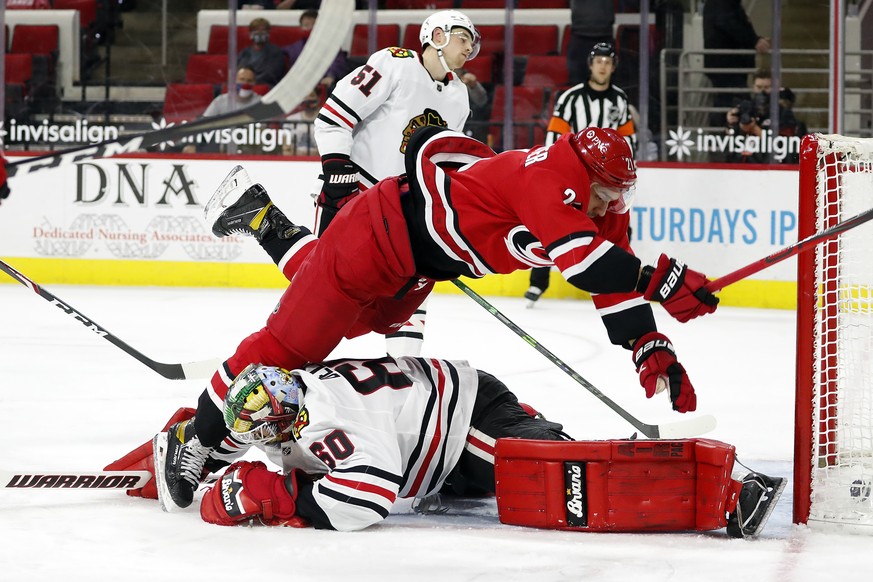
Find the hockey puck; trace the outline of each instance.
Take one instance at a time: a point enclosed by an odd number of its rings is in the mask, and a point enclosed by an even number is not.
[[[850,496],[858,501],[865,501],[870,498],[871,490],[871,482],[860,479],[855,479],[850,487]]]

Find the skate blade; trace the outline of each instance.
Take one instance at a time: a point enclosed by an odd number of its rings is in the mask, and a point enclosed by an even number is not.
[[[213,195],[204,207],[204,215],[208,222],[220,215],[222,211],[239,200],[240,197],[253,185],[252,181],[247,172],[242,166],[236,165],[220,184]]]
[[[780,478],[780,482],[773,490],[771,494],[772,498],[767,507],[764,514],[755,530],[751,533],[744,536],[747,539],[751,538],[753,539],[758,537],[763,530],[769,518],[776,506],[786,486],[787,482],[787,478]]]
[[[156,434],[153,440],[153,454],[155,483],[158,495],[158,499],[161,507],[164,512],[172,512],[179,509],[173,502],[164,477],[167,443],[168,436],[166,432]]]

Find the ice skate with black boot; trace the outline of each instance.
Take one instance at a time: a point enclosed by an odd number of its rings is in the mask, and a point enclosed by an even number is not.
[[[158,497],[163,511],[170,512],[188,507],[193,501],[194,494],[204,477],[209,472],[206,468],[208,458],[213,449],[202,445],[195,433],[194,419],[178,422],[169,428],[167,432],[158,433],[153,440],[155,476]]]
[[[245,169],[237,164],[219,186],[205,207],[205,217],[213,232],[218,238],[236,234],[252,236],[260,242],[272,230],[280,239],[290,239],[301,230],[289,220],[275,205],[261,184],[254,184]]]
[[[531,286],[525,293],[523,298],[527,300],[526,308],[532,308],[545,291],[540,288],[535,286]]]
[[[759,473],[753,472],[746,475],[742,481],[743,485],[739,497],[736,509],[729,517],[727,527],[727,532],[730,537],[739,538],[753,538],[759,535],[770,516],[786,485],[786,479],[779,477],[770,477]]]

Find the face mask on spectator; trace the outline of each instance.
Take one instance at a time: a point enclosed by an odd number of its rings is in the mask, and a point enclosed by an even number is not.
[[[254,84],[244,83],[237,83],[236,85],[237,93],[240,98],[249,98],[253,93]]]
[[[259,31],[250,33],[250,37],[253,42],[259,44],[264,44],[268,41],[269,37],[269,33],[266,31]]]

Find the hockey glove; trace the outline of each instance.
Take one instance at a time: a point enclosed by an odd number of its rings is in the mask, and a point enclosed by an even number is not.
[[[201,502],[200,513],[203,520],[217,525],[230,526],[257,518],[265,525],[283,525],[293,527],[308,527],[308,522],[296,515],[297,478],[295,471],[286,476],[268,470],[263,462],[240,461],[231,465],[220,479],[204,496]]]
[[[360,191],[358,187],[359,176],[357,166],[344,154],[329,154],[322,157],[323,174],[319,176],[323,183],[322,190],[317,199],[317,204],[320,208],[320,215],[318,231],[319,237],[323,232],[329,223],[340,209],[354,198]]]
[[[634,344],[632,350],[634,364],[640,376],[640,383],[645,390],[647,398],[651,398],[665,388],[669,389],[669,395],[673,405],[673,409],[682,413],[696,410],[696,394],[684,368],[677,360],[672,344],[666,336],[657,332],[649,332],[638,339]]]
[[[646,300],[660,302],[663,306],[674,318],[683,323],[702,315],[713,313],[716,309],[719,299],[703,287],[709,280],[701,273],[687,268],[680,260],[668,258],[665,254],[660,254],[657,267],[645,266],[637,286],[637,291],[643,294]]]

